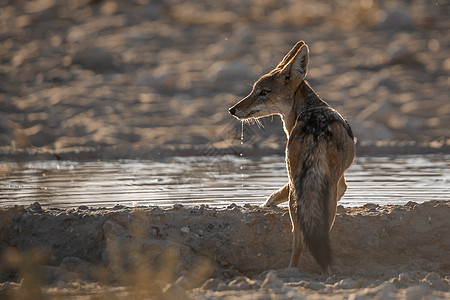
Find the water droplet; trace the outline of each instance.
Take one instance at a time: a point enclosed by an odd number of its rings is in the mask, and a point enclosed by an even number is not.
[[[243,145],[244,137],[244,123],[245,122],[241,121],[241,145]]]

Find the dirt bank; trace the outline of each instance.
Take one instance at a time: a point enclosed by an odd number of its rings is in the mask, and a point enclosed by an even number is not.
[[[364,297],[394,297],[419,298],[432,295],[443,298],[450,296],[450,265],[448,259],[450,255],[450,201],[433,201],[420,204],[378,206],[369,204],[358,208],[339,207],[335,225],[331,234],[334,257],[333,270],[334,276],[329,278],[319,274],[319,269],[308,253],[304,253],[300,269],[284,269],[288,263],[291,246],[289,217],[286,208],[262,208],[254,206],[239,207],[232,205],[224,210],[205,207],[183,207],[178,205],[170,209],[154,207],[139,208],[117,207],[109,209],[81,207],[69,210],[50,208],[43,209],[37,204],[0,210],[0,252],[1,256],[0,281],[4,282],[0,291],[1,295],[17,296],[30,291],[57,298],[69,295],[88,298],[115,294],[118,298],[133,295],[162,295],[167,299],[180,299],[187,297],[210,299],[221,297],[225,299],[289,299],[299,297],[334,297],[338,299],[352,295]],[[44,288],[36,289],[38,282]]]

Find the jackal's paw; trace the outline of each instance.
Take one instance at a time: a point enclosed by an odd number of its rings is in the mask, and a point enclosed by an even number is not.
[[[277,206],[272,203],[269,203],[267,200],[263,205],[263,207],[275,207]]]
[[[288,201],[288,191],[286,188],[286,186],[280,189],[281,190],[276,191],[269,196],[263,206],[266,207],[274,207],[281,203]]]
[[[277,200],[277,196],[274,192],[272,195],[268,197],[266,201],[263,205],[263,207],[273,207],[278,205],[276,204],[278,204],[276,200]]]

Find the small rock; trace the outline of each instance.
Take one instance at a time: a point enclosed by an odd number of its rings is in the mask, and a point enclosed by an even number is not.
[[[372,203],[368,203],[366,204],[362,207],[366,208],[370,210],[377,210],[379,207],[379,205]]]
[[[219,285],[224,283],[223,282],[223,281],[217,278],[211,278],[207,280],[206,280],[201,287],[201,289],[206,290],[211,290],[215,291],[217,290]]]
[[[180,285],[176,283],[172,283],[167,285],[164,289],[162,294],[162,298],[165,300],[178,300],[189,299],[183,287]]]
[[[399,274],[398,278],[396,278],[391,282],[397,283],[399,286],[404,287],[408,286],[410,284],[411,280],[409,273],[404,272],[404,273]]]
[[[37,211],[42,211],[42,208],[39,202],[34,202],[30,207],[32,210]]]
[[[284,282],[280,279],[277,277],[276,272],[272,270],[273,271],[269,271],[264,280],[262,286],[261,284],[261,288],[273,289],[280,288],[284,285]]]
[[[173,207],[173,209],[178,210],[178,209],[182,209],[184,206],[181,204],[174,204]]]
[[[247,290],[252,289],[259,288],[259,284],[255,282],[244,276],[238,276],[232,281],[228,284],[231,290]]]
[[[422,281],[422,282],[426,282],[429,283],[432,288],[441,291],[446,292],[450,291],[450,287],[449,282],[443,279],[439,274],[435,272],[430,272],[432,273],[428,273]]]
[[[353,279],[349,278],[345,278],[335,284],[336,289],[337,288],[344,289],[350,289],[354,287],[355,281]]]
[[[234,209],[238,208],[239,210],[240,207],[234,203],[232,203],[226,208],[229,209]]]

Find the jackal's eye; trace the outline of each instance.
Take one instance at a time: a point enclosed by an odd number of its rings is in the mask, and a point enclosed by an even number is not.
[[[264,89],[262,91],[261,89],[260,96],[265,96],[269,94],[270,92],[270,90]]]

